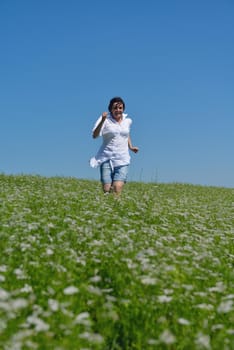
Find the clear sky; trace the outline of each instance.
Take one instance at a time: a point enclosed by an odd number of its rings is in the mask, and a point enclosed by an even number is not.
[[[0,172],[7,174],[35,174],[45,176],[61,176],[94,179],[99,179],[99,171],[89,167],[89,160],[99,148],[102,139],[92,140],[91,131],[94,123],[101,113],[106,110],[110,99],[114,96],[121,96],[126,102],[126,111],[133,120],[131,135],[133,144],[140,148],[139,154],[132,156],[129,180],[142,181],[175,182],[217,186],[234,187],[234,0],[98,0],[0,0],[0,116],[1,120],[0,157]]]

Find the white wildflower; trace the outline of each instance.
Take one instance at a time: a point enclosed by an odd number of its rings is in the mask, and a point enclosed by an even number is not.
[[[234,329],[229,329],[225,332],[227,332],[227,334],[234,335]]]
[[[50,256],[54,254],[54,251],[52,249],[48,248],[46,250],[46,255]]]
[[[26,278],[25,274],[23,270],[19,268],[18,268],[14,270],[14,272],[17,277],[17,279],[26,279]]]
[[[79,292],[79,289],[77,287],[73,286],[68,286],[70,287],[66,287],[63,292],[64,292],[65,295],[71,295],[75,294]]]
[[[59,310],[59,302],[57,300],[53,299],[49,299],[48,302],[48,304],[50,308],[53,312],[55,312]]]
[[[27,307],[28,305],[28,301],[26,299],[22,298],[18,298],[18,299],[11,300],[11,308],[14,310],[16,310]]]
[[[190,325],[190,323],[187,319],[181,318],[179,318],[178,321],[179,324],[184,325]]]
[[[34,325],[35,326],[35,330],[38,332],[45,331],[49,330],[50,326],[41,319],[33,315],[27,318],[27,322],[31,325]]]
[[[217,309],[217,312],[222,313],[226,313],[230,312],[233,308],[233,300],[229,300],[221,302]]]
[[[164,289],[164,292],[166,295],[173,294],[173,290],[171,289]]]
[[[162,323],[162,324],[167,322],[167,320],[165,316],[160,316],[162,317],[159,317],[157,321],[158,323]]]
[[[102,295],[102,290],[100,288],[92,286],[93,285],[89,285],[88,288],[87,288],[90,293],[97,295]]]
[[[31,231],[35,229],[37,229],[38,225],[34,223],[29,223],[27,228],[28,228],[29,231]]]
[[[47,290],[50,295],[54,295],[55,294],[55,290],[50,286],[49,287],[48,285]]]
[[[31,293],[33,290],[31,286],[27,284],[25,284],[24,287],[23,287],[19,290],[23,293]]]
[[[234,294],[230,294],[226,296],[225,297],[226,300],[230,299],[234,299]]]
[[[1,275],[0,276],[0,282],[4,282],[5,280],[5,276]]]
[[[223,329],[224,325],[222,324],[216,324],[212,326],[211,329],[213,331],[214,331],[218,330]]]
[[[176,271],[176,270],[175,266],[171,265],[167,265],[166,267],[165,265],[165,271]]]
[[[11,344],[15,344],[14,345],[17,343],[20,343],[26,339],[24,338],[27,338],[31,336],[32,336],[33,332],[34,331],[30,330],[26,329],[26,330],[19,331],[13,334],[13,336],[11,338]],[[12,346],[9,348],[15,350],[14,346]],[[21,349],[22,349],[22,347],[18,348]],[[34,349],[32,348],[34,347],[30,348],[30,349]],[[8,347],[7,348],[8,350]]]
[[[207,310],[211,310],[209,311],[213,310],[214,306],[210,304],[202,303],[200,304],[196,304],[198,305],[194,306],[200,309]]]
[[[82,266],[86,266],[86,262],[83,258],[79,257],[77,257],[76,260],[76,262],[82,265]]]
[[[7,269],[6,265],[1,265],[0,268],[0,272],[6,272],[7,270]]]
[[[187,285],[185,284],[181,286],[185,289],[185,290],[190,291],[194,289],[195,288],[191,285]]]
[[[137,265],[138,264],[134,263],[131,259],[128,259],[127,264],[127,265],[129,269],[134,269],[132,270],[136,269]]]
[[[106,299],[110,302],[114,302],[117,301],[117,298],[111,295],[106,295]],[[107,292],[108,294],[108,289],[103,289],[103,292]],[[113,289],[109,289],[110,293],[112,290]]]
[[[90,244],[90,246],[102,246],[106,243],[102,240],[98,240],[94,239]]]
[[[203,298],[204,298],[208,295],[207,294],[206,292],[194,292],[194,295],[199,296]]]
[[[1,334],[3,330],[7,328],[7,321],[0,319],[0,332]]]
[[[174,335],[172,334],[170,330],[166,330],[162,332],[159,338],[160,342],[165,344],[168,345],[175,343],[176,339]]]
[[[102,277],[97,275],[90,278],[91,283],[92,282],[95,283],[100,282],[102,278],[100,278]]]
[[[155,285],[157,283],[157,279],[156,278],[148,277],[150,276],[146,276],[141,278],[141,282],[145,285]]]
[[[222,293],[225,289],[225,285],[221,282],[217,282],[215,286],[208,289],[210,292],[218,292]]]
[[[10,294],[5,290],[0,288],[0,300],[5,300],[9,298]]]
[[[104,339],[103,338],[100,334],[96,333],[85,332],[81,334],[78,336],[82,339],[87,339],[89,342],[98,344],[103,343]]]
[[[157,255],[155,250],[151,248],[148,248],[146,251],[146,253],[150,256],[156,256]]]
[[[204,333],[199,332],[196,337],[196,340],[195,341],[197,346],[201,347],[205,349],[210,349],[210,336],[208,335],[202,334]]]
[[[14,270],[15,275],[19,276],[23,275],[23,273],[22,269],[18,268]]]
[[[84,313],[80,313],[76,318],[74,322],[76,323],[74,324],[82,324],[86,326],[91,326],[91,322],[89,318],[90,318],[90,314],[87,312],[82,312]]]
[[[159,296],[158,297],[158,301],[161,303],[167,303],[171,301],[172,299],[172,297],[167,295],[161,295]]]
[[[29,251],[31,248],[31,244],[27,243],[21,243],[20,246],[21,251],[24,252],[28,249]]]

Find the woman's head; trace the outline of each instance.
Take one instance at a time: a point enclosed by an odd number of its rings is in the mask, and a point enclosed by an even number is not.
[[[109,103],[108,109],[110,113],[112,113],[113,107],[121,105],[123,106],[123,112],[125,109],[125,104],[122,98],[120,97],[115,97],[111,99]]]

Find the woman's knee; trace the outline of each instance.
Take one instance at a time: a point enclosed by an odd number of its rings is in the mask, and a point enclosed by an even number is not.
[[[124,182],[120,181],[115,181],[113,184],[113,186],[114,192],[119,194],[119,192],[120,194],[124,185]]]

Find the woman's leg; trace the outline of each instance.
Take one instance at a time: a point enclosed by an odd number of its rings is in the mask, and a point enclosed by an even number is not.
[[[102,184],[103,188],[103,192],[105,193],[109,193],[110,192],[112,188],[112,184],[110,183],[104,183]]]
[[[122,181],[114,181],[113,184],[113,190],[116,195],[120,195],[122,191],[124,184],[124,182]]]
[[[128,170],[129,166],[127,165],[123,165],[125,166],[121,166],[114,168],[113,183],[113,190],[116,195],[120,195],[122,191],[123,187],[127,180]]]
[[[108,193],[111,191],[112,187],[112,169],[110,165],[110,164],[109,160],[108,162],[104,162],[100,167],[100,176],[102,184],[103,191],[104,193]]]

